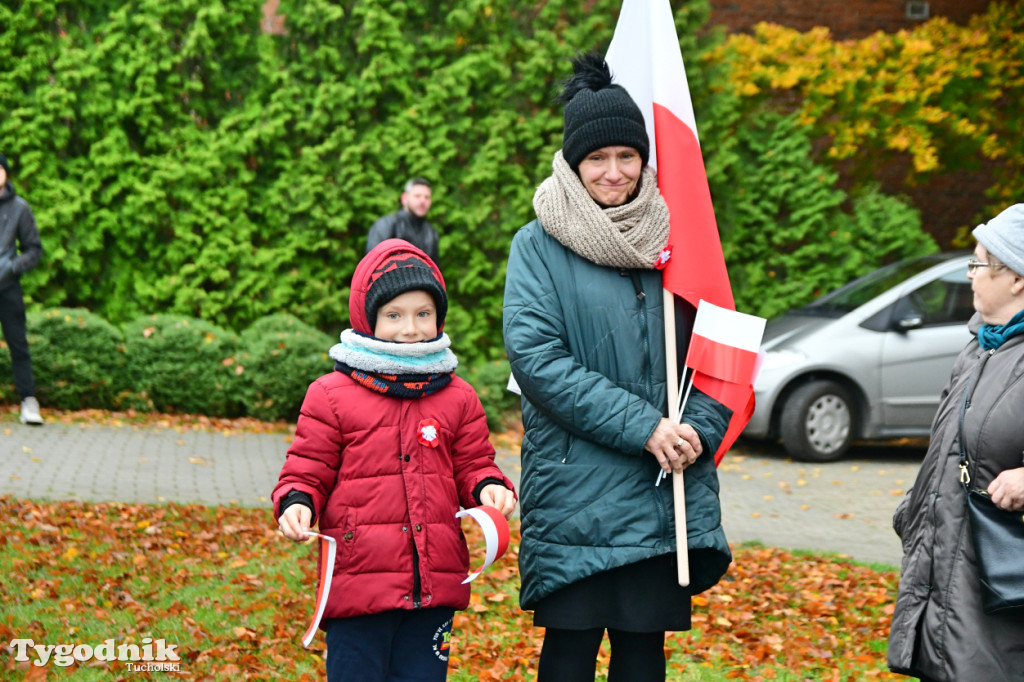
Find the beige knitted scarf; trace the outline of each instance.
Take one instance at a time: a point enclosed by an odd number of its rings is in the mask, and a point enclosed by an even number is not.
[[[589,194],[580,179],[564,159],[559,149],[553,160],[553,174],[540,185],[534,196],[533,203],[537,216],[545,230],[560,243],[583,258],[599,265],[633,269],[653,269],[660,252],[666,245],[669,234],[669,215],[667,207],[657,188],[656,173],[649,167],[644,167],[638,197],[620,206],[601,208]]]

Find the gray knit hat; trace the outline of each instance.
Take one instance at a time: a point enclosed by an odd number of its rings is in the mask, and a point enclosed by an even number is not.
[[[1024,204],[1016,204],[1006,209],[990,221],[975,228],[972,233],[976,240],[983,245],[988,252],[992,254],[1017,274],[1024,276]]]
[[[613,83],[608,65],[600,54],[592,52],[572,59],[574,75],[565,82],[559,101],[565,103],[562,155],[570,167],[576,170],[587,154],[603,147],[617,145],[633,147],[640,153],[643,164],[647,165],[649,157],[649,140],[643,115],[626,90],[619,85]]]

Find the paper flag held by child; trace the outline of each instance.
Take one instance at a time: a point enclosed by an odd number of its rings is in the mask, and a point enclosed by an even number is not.
[[[461,584],[467,584],[481,575],[495,560],[503,555],[508,547],[510,535],[508,522],[499,510],[487,505],[456,512],[456,519],[468,516],[477,522],[483,531],[486,543],[486,552],[484,564],[479,570],[469,575]]]
[[[308,647],[316,633],[327,603],[330,589],[336,555],[336,539],[313,531],[306,531],[303,535],[319,538],[318,544],[321,554],[319,578],[316,599],[314,609],[314,617],[302,640],[303,646]]]

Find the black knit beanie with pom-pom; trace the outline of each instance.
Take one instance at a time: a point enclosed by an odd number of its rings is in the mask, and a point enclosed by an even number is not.
[[[643,115],[626,90],[612,81],[610,70],[603,56],[594,51],[572,58],[573,76],[566,80],[558,101],[565,104],[562,155],[570,167],[576,170],[583,159],[591,152],[602,147],[619,145],[633,147],[639,152],[645,167],[649,158],[649,140]]]

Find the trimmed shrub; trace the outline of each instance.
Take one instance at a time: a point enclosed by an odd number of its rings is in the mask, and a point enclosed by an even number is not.
[[[126,369],[127,364],[123,334],[115,327],[87,310],[74,308],[58,308],[28,313],[26,323],[37,396],[42,404],[48,407],[71,410],[92,407],[110,409],[118,406],[118,395],[128,387]],[[4,383],[0,385],[0,395],[4,400],[17,401],[18,397],[14,389],[10,356],[6,343],[0,343],[0,376],[4,377]]]
[[[200,319],[166,314],[139,317],[124,327],[132,385],[151,400],[154,408],[160,411],[202,414],[209,416],[236,416],[241,413],[237,390],[241,367],[236,361],[239,342],[235,334]]]
[[[241,334],[241,350],[238,356],[240,375],[239,395],[248,415],[263,420],[285,419],[291,421],[297,420],[300,407],[310,383],[333,368],[333,364],[327,353],[333,342],[330,336],[288,314],[277,314],[260,319]]]

